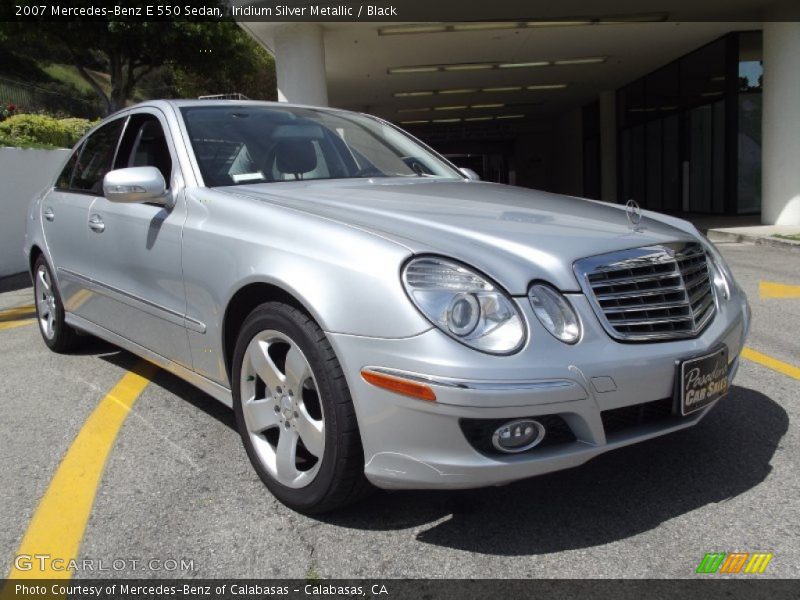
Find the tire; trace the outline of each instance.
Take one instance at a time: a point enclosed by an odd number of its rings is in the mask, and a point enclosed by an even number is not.
[[[65,314],[62,300],[50,268],[44,256],[40,255],[36,260],[33,267],[33,280],[35,307],[39,329],[43,339],[49,349],[57,353],[67,353],[77,348],[81,342],[81,336],[65,322]]]
[[[340,365],[323,331],[308,315],[292,306],[276,302],[261,304],[250,313],[240,330],[233,357],[232,380],[233,402],[238,427],[250,461],[265,485],[279,501],[296,511],[307,514],[317,514],[345,506],[361,498],[370,488],[364,474],[364,456],[352,400]]]

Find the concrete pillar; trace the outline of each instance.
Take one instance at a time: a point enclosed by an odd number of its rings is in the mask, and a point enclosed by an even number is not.
[[[764,79],[762,126],[762,220],[763,224],[800,225],[800,169],[797,164],[800,153],[800,66],[800,23],[774,20],[763,23]],[[786,14],[768,14],[769,19],[786,18]]]
[[[601,199],[609,202],[617,202],[617,135],[616,112],[616,91],[604,91],[599,94],[600,116],[601,177]]]
[[[324,43],[322,26],[315,24],[293,23],[279,26],[274,34],[274,48],[279,101],[322,106],[327,106],[328,102]]]

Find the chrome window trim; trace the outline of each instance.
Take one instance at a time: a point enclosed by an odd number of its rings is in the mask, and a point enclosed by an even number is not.
[[[713,282],[708,256],[700,243],[695,241],[686,241],[644,246],[583,258],[574,262],[573,269],[579,284],[597,317],[607,334],[614,339],[625,342],[647,342],[689,339],[697,337],[713,319],[719,309],[719,302]],[[675,257],[685,251],[690,246],[699,246],[705,259],[709,286],[713,305],[711,310],[707,310],[700,321],[695,321],[693,314],[691,318],[693,325],[691,330],[645,333],[625,333],[618,331],[606,316],[606,311],[600,303],[591,284],[590,275],[607,271],[617,270],[620,263],[640,262],[641,265],[675,263]],[[680,291],[689,299],[683,274],[676,263],[677,275],[681,278]],[[637,297],[653,295],[653,291],[631,292],[626,296]],[[676,276],[653,275],[654,279],[668,279]],[[692,313],[691,303],[689,306],[690,314]],[[660,319],[650,319],[655,322]]]

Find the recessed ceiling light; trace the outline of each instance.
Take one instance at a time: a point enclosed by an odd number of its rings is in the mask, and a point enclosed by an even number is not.
[[[526,116],[523,114],[515,114],[511,115],[500,115],[495,118],[497,119],[516,119],[523,118]]]
[[[431,96],[435,93],[432,91],[405,91],[403,92],[395,92],[393,95],[396,97],[414,97],[427,96]]]
[[[528,28],[542,27],[576,26],[591,25],[593,21],[591,20],[556,20],[552,21],[529,21],[523,24]]]
[[[473,117],[465,118],[464,121],[467,122],[490,121],[495,117],[489,116],[483,116],[481,117]]]
[[[380,28],[378,31],[379,35],[393,35],[410,34],[433,33],[443,32],[447,30],[447,26],[443,25],[426,25],[408,25]]]
[[[554,61],[553,64],[560,66],[569,65],[595,64],[604,62],[607,60],[606,57],[582,57],[584,58],[563,59]]]
[[[429,107],[421,107],[417,108],[408,108],[398,109],[397,112],[400,113],[407,113],[424,112],[428,112],[432,109]]]
[[[531,85],[526,87],[527,90],[543,90],[562,89],[566,88],[568,84],[541,84],[537,85]]]
[[[474,93],[478,91],[476,88],[459,88],[457,89],[448,89],[438,90],[437,93],[442,95],[461,94]]]
[[[455,24],[450,27],[450,30],[455,32],[472,31],[497,30],[521,28],[522,24],[515,22],[474,22],[472,23],[467,23]]]
[[[527,68],[547,66],[551,63],[548,61],[531,61],[529,62],[513,62],[503,63],[497,64],[498,68]]]
[[[643,14],[623,15],[612,15],[605,17],[566,18],[562,19],[540,20],[517,22],[513,21],[473,22],[446,24],[439,23],[398,25],[379,28],[377,33],[382,36],[389,35],[439,33],[449,33],[500,30],[534,28],[628,24],[634,23],[662,22],[668,20],[668,13],[647,13]]]
[[[409,125],[410,124],[425,124],[430,122],[427,120],[405,120],[400,122],[402,123],[401,124]]]
[[[442,106],[434,107],[435,112],[436,111],[440,111],[459,110],[463,110],[469,108],[465,105],[453,105],[451,106]]]
[[[481,91],[484,92],[504,92],[521,91],[523,88],[520,86],[502,86],[498,87],[483,88]]]
[[[503,69],[543,67],[554,65],[578,65],[600,63],[605,62],[609,57],[602,56],[598,57],[583,57],[553,60],[524,61],[516,62],[488,63],[455,63],[413,66],[395,67],[386,70],[390,74],[427,73],[446,71],[451,72],[460,71],[488,70],[497,68]]]
[[[397,74],[420,73],[427,73],[439,71],[439,67],[435,66],[410,66],[408,67],[397,67],[388,69],[388,74]]]
[[[480,70],[491,69],[495,66],[491,63],[463,63],[459,64],[453,64],[445,65],[441,68],[446,71],[457,71]]]
[[[474,109],[478,109],[499,108],[504,107],[504,103],[486,103],[484,104],[474,104],[470,106],[470,108]]]
[[[450,123],[461,122],[462,119],[458,118],[451,118],[447,119],[435,119],[431,122],[436,123]]]

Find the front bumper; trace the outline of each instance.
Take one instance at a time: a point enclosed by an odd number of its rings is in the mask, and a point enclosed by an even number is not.
[[[611,339],[602,328],[584,295],[569,296],[583,323],[583,338],[571,347],[554,339],[535,318],[526,298],[515,299],[528,324],[530,335],[524,350],[512,356],[490,356],[462,346],[434,328],[410,339],[377,339],[335,333],[328,334],[346,374],[357,414],[365,453],[365,475],[376,486],[391,489],[471,488],[496,485],[579,465],[606,451],[696,425],[714,405],[682,418],[662,413],[664,405],[671,405],[677,362],[706,353],[722,344],[728,346],[730,382],[738,366],[738,358],[750,325],[746,297],[740,291],[718,307],[715,318],[698,338],[657,343],[620,343]],[[535,448],[517,455],[491,455],[475,449],[461,428],[464,419],[501,419],[557,415],[570,429],[569,441]],[[418,401],[368,384],[359,376],[365,366],[408,372],[431,381],[437,402]],[[659,419],[625,419],[625,414],[645,414],[656,406]],[[630,407],[647,404],[647,412]]]

